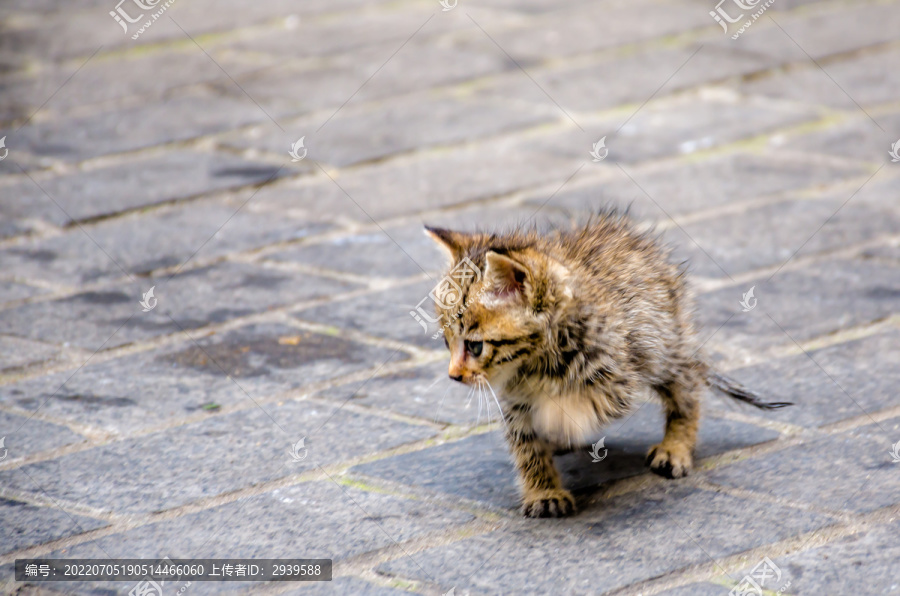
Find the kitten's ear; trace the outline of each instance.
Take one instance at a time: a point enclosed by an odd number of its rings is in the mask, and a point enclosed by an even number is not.
[[[524,297],[525,291],[525,283],[528,278],[528,270],[524,265],[509,257],[490,250],[485,256],[485,270],[484,274],[487,286],[490,290],[491,297],[501,300],[510,300]]]
[[[449,254],[453,263],[457,262],[462,256],[468,241],[468,235],[462,233],[440,228],[436,228],[424,226],[425,233],[430,237]]]

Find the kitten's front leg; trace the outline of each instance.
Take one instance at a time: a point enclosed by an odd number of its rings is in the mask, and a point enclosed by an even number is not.
[[[570,492],[562,488],[560,478],[553,461],[553,447],[536,436],[526,416],[514,416],[509,418],[507,438],[522,485],[523,495],[522,513],[529,517],[563,517],[575,512],[575,502]]]

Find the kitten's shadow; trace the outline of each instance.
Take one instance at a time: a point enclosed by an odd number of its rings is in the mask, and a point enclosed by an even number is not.
[[[563,479],[563,484],[578,497],[587,498],[599,492],[609,483],[616,480],[649,472],[649,468],[645,464],[646,452],[649,446],[643,443],[628,444],[611,446],[605,449],[599,449],[597,456],[592,455],[589,447],[558,454],[555,461]]]

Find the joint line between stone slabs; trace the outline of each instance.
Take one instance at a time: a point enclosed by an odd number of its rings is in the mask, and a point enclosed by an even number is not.
[[[884,161],[866,180],[846,201],[844,201],[832,215],[827,218],[813,234],[771,275],[766,280],[764,283],[767,283],[785,267],[809,242],[814,237],[847,205],[871,180],[877,174],[881,171],[886,164]]]
[[[167,314],[168,317],[179,329],[183,333],[193,342],[195,346],[205,354],[228,379],[244,393],[246,397],[259,407],[266,415],[284,434],[290,436],[267,411],[234,379],[232,375],[227,372],[172,316]]]
[[[888,134],[881,125],[854,99],[809,53],[771,16],[771,14],[766,14],[769,18],[816,66],[857,106],[883,133]]]
[[[737,315],[737,312],[733,312],[729,318],[717,328],[715,332],[707,338],[691,356],[691,358],[699,354],[705,345],[726,325]],[[644,400],[644,403],[628,415],[624,421],[616,428],[615,432],[618,433],[630,419],[648,403],[653,400],[651,399]]]
[[[651,100],[655,97],[664,86],[705,46],[702,43],[652,94],[615,130],[613,134],[615,135]]]
[[[708,557],[713,564],[717,567],[730,579],[734,581],[730,574],[722,567],[716,559],[715,559],[679,524],[675,520],[658,502],[654,502],[658,509],[664,513],[674,525],[680,529],[694,544],[698,548]]]
[[[318,161],[312,160],[316,165],[358,208],[411,260],[428,278],[429,280],[433,281],[429,273],[382,227],[380,223],[373,218],[322,166]]]
[[[734,278],[687,232],[648,192],[647,192],[620,164],[616,162],[616,166],[648,197],[675,225],[683,233],[729,278],[734,283]]]
[[[495,45],[505,54],[507,58],[515,64],[557,107],[564,115],[578,127],[582,132],[586,132],[582,126],[535,80],[520,63],[516,60],[467,12],[466,15],[488,38]]]
[[[834,385],[864,413],[867,417],[887,435],[888,433],[877,421],[872,418],[868,411],[863,408],[813,357],[809,352],[805,349],[767,312],[763,311],[766,315],[816,366],[831,380]]]
[[[87,531],[63,508],[57,502],[46,490],[25,471],[24,467],[20,467],[16,469],[23,473],[53,504],[58,509],[63,512],[78,529],[80,534],[85,534]],[[113,558],[99,543],[98,541],[94,541],[94,545],[109,559]]]
[[[26,126],[39,111],[56,96],[56,95],[86,64],[94,58],[94,57],[104,46],[102,43],[60,86],[56,91],[22,123],[19,127],[15,129],[14,134],[18,132],[22,127]]]
[[[166,15],[214,64],[255,104],[281,131],[286,133],[285,129],[242,87],[199,43],[170,15]]]
[[[350,499],[365,515],[369,520],[373,523],[411,560],[415,563],[418,568],[430,578],[433,582],[437,583],[434,577],[429,573],[386,531],[376,520],[371,514],[367,511],[347,492],[343,486],[339,483],[323,468],[317,462],[316,467],[336,485],[346,497]]]
[[[63,212],[65,216],[81,230],[93,243],[99,249],[133,282],[137,283],[134,277],[93,238],[78,221],[74,218],[23,168],[16,162],[14,162],[24,175],[30,179],[41,191],[48,198]]]
[[[339,112],[345,107],[360,90],[367,85],[369,81],[389,63],[399,51],[403,49],[418,33],[435,15],[434,13],[426,19],[424,23],[417,28],[391,55],[376,71],[372,73],[348,99],[330,116],[314,131],[317,133]]]
[[[309,434],[309,436],[320,431],[337,413],[339,411],[376,376],[401,349],[398,347],[388,357],[372,374],[369,378],[364,381],[353,393],[336,408],[334,410],[316,429]]]
[[[278,175],[285,166],[283,163],[271,176],[257,187],[247,200],[244,201],[209,238],[182,263],[178,267],[162,284],[163,288],[176,275],[182,270],[184,266],[194,258],[231,220],[235,216],[253,199],[258,192]]]
[[[543,207],[547,205],[569,182],[587,163],[586,160],[551,194],[549,198],[542,203],[538,208],[524,223],[526,224],[532,220]]]
[[[134,311],[113,333],[110,337],[105,340],[84,362],[57,388],[55,392],[51,395],[35,409],[27,419],[21,423],[17,429],[12,433],[14,434],[17,432],[51,399],[83,368],[84,368],[95,355],[102,350],[105,345],[135,316],[137,311]]]

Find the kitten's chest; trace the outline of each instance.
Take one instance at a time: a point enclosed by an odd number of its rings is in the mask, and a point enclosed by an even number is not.
[[[579,446],[588,444],[603,425],[589,395],[577,392],[561,394],[549,391],[550,387],[542,387],[530,396],[532,426],[536,434],[544,440],[562,446]]]

